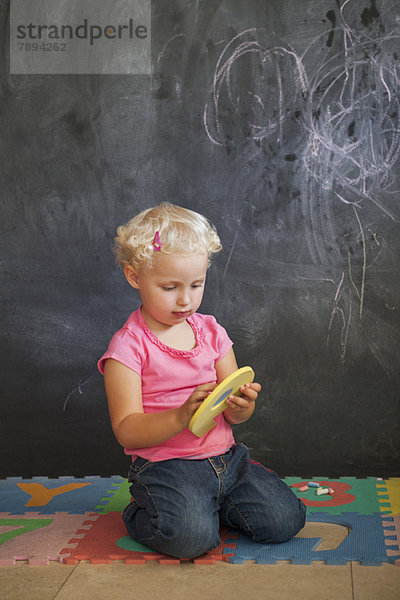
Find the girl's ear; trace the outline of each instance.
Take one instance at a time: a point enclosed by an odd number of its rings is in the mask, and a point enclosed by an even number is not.
[[[125,265],[124,270],[124,274],[128,282],[133,288],[138,289],[140,288],[139,283],[138,277],[137,273],[132,266],[128,265]]]

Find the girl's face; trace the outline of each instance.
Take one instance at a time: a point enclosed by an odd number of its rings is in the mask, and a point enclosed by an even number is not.
[[[176,325],[184,321],[199,308],[202,300],[208,264],[208,258],[206,254],[186,256],[178,254],[167,254],[155,253],[152,268],[135,271],[129,266],[124,268],[125,275],[130,285],[139,290],[143,306],[142,313],[150,325],[153,319],[159,324],[170,326]]]

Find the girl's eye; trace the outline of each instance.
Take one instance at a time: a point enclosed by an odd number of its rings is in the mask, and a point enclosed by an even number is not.
[[[202,287],[202,284],[200,283],[198,284],[192,284],[192,288],[198,288]]]
[[[164,285],[162,289],[165,291],[171,291],[175,289],[175,287],[166,287]]]

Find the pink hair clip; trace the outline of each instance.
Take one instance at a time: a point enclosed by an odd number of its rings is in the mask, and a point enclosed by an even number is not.
[[[158,229],[156,232],[152,243],[154,251],[156,251],[160,252],[162,247],[162,245],[160,242],[159,233]]]

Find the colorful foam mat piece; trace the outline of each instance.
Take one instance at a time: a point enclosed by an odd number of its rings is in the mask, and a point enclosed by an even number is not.
[[[82,561],[89,561],[94,564],[106,564],[116,560],[131,564],[143,564],[150,560],[164,564],[176,564],[184,561],[157,553],[130,538],[121,519],[121,513],[130,500],[128,481],[120,476],[103,478],[94,476],[81,478],[67,477],[54,478],[36,477],[32,479],[8,478],[0,481],[0,564],[7,565],[23,561],[29,564],[47,564],[53,561],[72,564]],[[234,531],[221,528],[221,543],[216,549],[194,560],[195,564],[212,564],[218,561],[242,563],[248,559],[260,564],[273,564],[280,560],[288,560],[295,564],[310,564],[314,561],[321,561],[327,564],[345,564],[349,561],[358,561],[364,565],[379,565],[385,562],[400,565],[400,478],[387,479],[343,477],[339,478],[317,477],[307,480],[289,476],[283,480],[307,506],[307,523],[313,524],[312,537],[307,534],[308,528],[288,542],[280,544],[259,544]],[[327,547],[324,541],[323,525],[328,523],[343,527],[343,536],[337,547]],[[330,494],[317,495],[317,486],[330,489]]]

